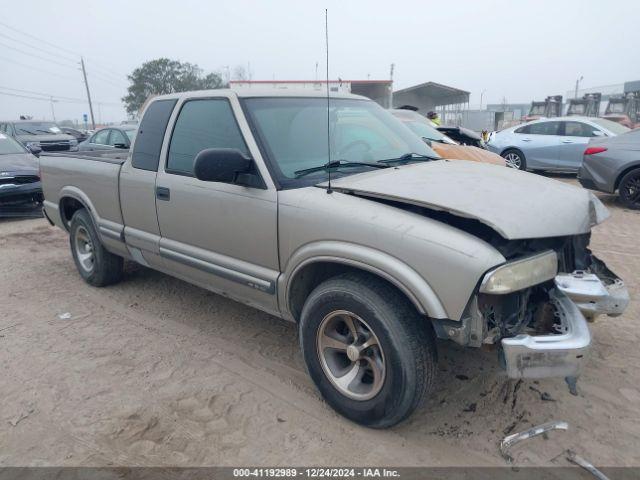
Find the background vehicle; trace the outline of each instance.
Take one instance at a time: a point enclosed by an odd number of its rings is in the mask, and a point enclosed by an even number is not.
[[[60,128],[63,133],[73,136],[77,141],[79,143],[80,143],[88,138],[89,134],[85,131],[84,131],[69,127],[65,127],[61,126]]]
[[[562,95],[557,95],[555,96],[548,96],[544,101],[540,102],[533,101],[529,113],[523,118],[527,122],[542,118],[550,118],[562,116],[562,111],[563,105],[562,101],[563,99]]]
[[[627,208],[640,209],[640,129],[636,129],[618,136],[609,138],[598,138],[590,141],[584,153],[584,159],[577,178],[584,187],[609,193],[614,193],[618,191],[621,201]]]
[[[499,132],[492,132],[487,145],[488,149],[504,157],[508,166],[525,170],[539,170],[577,172],[581,165],[584,149],[591,138],[614,136],[628,131],[629,129],[617,123],[599,118],[575,117],[560,117],[555,119],[543,119],[503,130]]]
[[[485,149],[485,144],[481,136],[472,130],[463,127],[449,126],[438,126],[437,130],[451,138],[459,144],[481,148]]]
[[[4,133],[13,137],[24,145],[28,147],[32,145],[40,147],[44,151],[73,151],[77,150],[78,141],[72,136],[64,133],[56,123],[47,121],[20,120],[16,121],[0,122],[0,133]]]
[[[43,216],[41,211],[43,198],[39,172],[38,159],[20,143],[11,137],[0,133],[0,217]]]
[[[123,149],[129,149],[137,132],[138,126],[121,125],[117,127],[109,127],[101,129],[97,131],[78,146],[78,150],[83,152],[90,151],[104,150]]]
[[[404,109],[389,110],[395,116],[408,126],[411,130],[423,139],[440,156],[447,159],[453,159],[468,160],[495,164],[505,166],[505,160],[496,154],[487,150],[471,146],[464,145],[460,145],[436,129],[429,120],[416,112]]]
[[[329,405],[353,421],[380,429],[402,421],[419,405],[430,388],[436,371],[436,336],[465,346],[500,345],[509,377],[578,377],[591,341],[585,315],[620,315],[629,301],[624,284],[587,250],[591,227],[607,218],[607,210],[592,193],[553,180],[476,162],[440,161],[430,147],[377,103],[355,95],[335,93],[329,104],[321,92],[247,90],[243,92],[222,89],[157,96],[146,108],[130,155],[124,160],[66,155],[41,157],[46,215],[53,223],[69,231],[72,257],[83,280],[96,287],[119,282],[125,257],[299,324],[299,341],[308,372]],[[597,300],[586,288],[598,287]]]

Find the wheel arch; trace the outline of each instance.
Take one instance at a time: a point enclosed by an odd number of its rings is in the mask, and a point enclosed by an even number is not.
[[[80,209],[86,209],[95,225],[97,225],[94,208],[91,201],[84,192],[73,186],[69,186],[62,189],[58,205],[60,218],[65,229],[69,232],[70,221],[76,211]]]
[[[616,180],[614,186],[614,192],[618,189],[622,178],[630,172],[634,170],[639,169],[640,171],[640,160],[635,162],[630,165],[625,166],[623,170],[617,175]]]
[[[283,315],[290,320],[297,321],[305,301],[312,290],[324,280],[345,272],[359,272],[375,276],[400,292],[416,309],[421,314],[433,318],[447,318],[447,314],[440,300],[429,284],[413,269],[396,258],[379,251],[358,245],[346,244],[339,242],[322,242],[322,244],[308,245],[302,248],[292,256],[279,280],[279,301]]]

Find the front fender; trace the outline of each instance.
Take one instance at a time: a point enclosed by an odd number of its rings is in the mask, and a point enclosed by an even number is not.
[[[427,315],[431,318],[446,319],[447,315],[442,303],[430,285],[411,267],[397,258],[373,248],[351,243],[338,241],[319,241],[304,245],[296,250],[290,257],[278,281],[278,294],[282,312],[288,319],[293,317],[289,307],[292,282],[298,272],[307,265],[318,262],[327,262],[344,264],[370,272],[381,277],[395,285],[410,299],[420,313]]]

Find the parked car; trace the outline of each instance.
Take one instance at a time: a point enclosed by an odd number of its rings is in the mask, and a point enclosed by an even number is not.
[[[484,149],[486,146],[482,136],[471,130],[463,127],[455,126],[437,126],[438,131],[446,135],[461,145],[472,146]]]
[[[42,204],[43,198],[39,172],[38,159],[20,143],[6,134],[0,133],[0,217],[42,216]],[[33,148],[37,152],[38,148]]]
[[[600,118],[571,116],[539,120],[491,133],[487,146],[489,150],[504,157],[508,166],[524,170],[545,170],[552,171],[577,172],[581,165],[584,150],[592,137],[611,137],[629,131],[629,129],[617,123]]]
[[[27,120],[21,120],[17,121],[8,121],[0,122],[0,133],[4,133],[13,137],[27,147],[34,146],[41,148],[44,151],[73,151],[77,150],[78,142],[73,136],[63,133],[59,126],[54,122]]]
[[[129,149],[136,135],[138,127],[129,125],[122,125],[117,127],[107,127],[97,131],[78,146],[79,151],[113,150],[114,149]]]
[[[636,129],[614,137],[592,139],[584,152],[583,162],[577,178],[584,187],[609,193],[613,193],[617,191],[623,204],[627,207],[633,209],[640,209],[640,129]]]
[[[89,137],[89,133],[85,130],[79,130],[74,128],[68,127],[60,127],[63,133],[73,136],[77,141],[79,143],[83,142],[85,140]]]
[[[625,284],[588,250],[591,227],[606,219],[608,212],[593,193],[558,181],[477,162],[433,160],[435,153],[394,116],[369,99],[351,94],[333,93],[329,108],[322,92],[259,90],[234,91],[221,89],[156,96],[145,108],[131,154],[124,160],[62,155],[41,157],[46,217],[70,234],[71,253],[81,277],[90,285],[101,287],[118,282],[123,276],[123,259],[133,260],[296,323],[300,345],[309,374],[328,403],[351,420],[370,427],[385,428],[404,420],[422,401],[437,372],[435,337],[452,340],[466,347],[496,346],[510,378],[557,377],[575,379],[581,372],[591,341],[585,316],[620,315],[629,303]]]
[[[395,109],[390,111],[393,115],[399,119],[426,142],[435,152],[443,158],[450,159],[468,160],[495,164],[505,166],[505,160],[498,155],[481,148],[459,144],[436,129],[432,122],[417,112],[405,109]]]

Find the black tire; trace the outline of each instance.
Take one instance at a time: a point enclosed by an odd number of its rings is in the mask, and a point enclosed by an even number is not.
[[[329,279],[317,287],[305,301],[299,326],[299,340],[308,372],[324,398],[338,413],[359,424],[374,428],[387,428],[404,420],[418,407],[431,387],[436,373],[437,357],[434,331],[429,320],[419,315],[411,303],[401,294],[382,281],[371,275],[348,273]],[[351,312],[361,318],[374,334],[384,354],[384,381],[380,382],[379,391],[370,399],[353,399],[342,393],[325,372],[320,351],[318,337],[321,327],[329,316],[340,310]]]
[[[505,160],[507,162],[507,166],[513,168],[517,168],[521,170],[526,171],[527,167],[526,166],[526,158],[523,152],[517,149],[506,149],[501,155]],[[510,162],[510,157],[513,158],[513,162],[518,163],[520,167],[512,166]]]
[[[100,241],[89,213],[83,208],[74,213],[70,223],[70,246],[73,258],[79,273],[86,282],[92,286],[101,287],[119,282],[123,274],[123,258],[113,254],[105,249]],[[84,250],[82,245],[86,246],[86,242],[90,242],[90,250],[93,259],[89,262],[85,257],[89,254],[89,249]]]
[[[621,201],[626,208],[637,210],[640,210],[640,169],[635,169],[625,174],[621,180],[619,186],[619,194]]]

